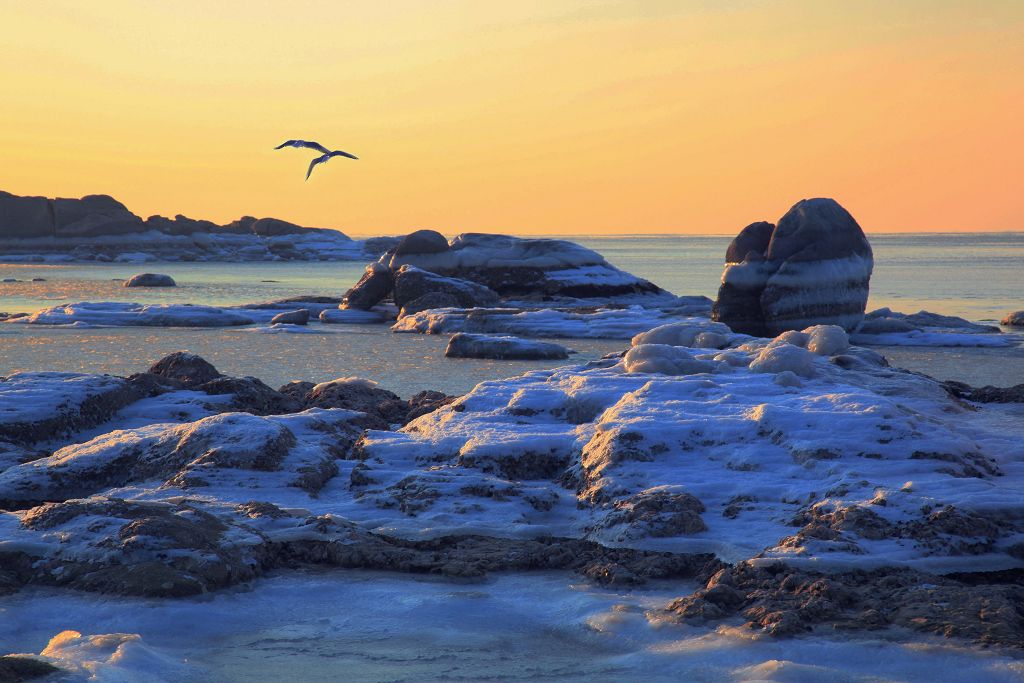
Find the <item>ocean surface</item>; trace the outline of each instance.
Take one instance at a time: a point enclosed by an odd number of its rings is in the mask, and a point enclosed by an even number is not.
[[[0,325],[0,374],[42,369],[127,374],[140,371],[166,353],[183,348],[203,355],[225,373],[256,376],[275,386],[294,379],[322,380],[353,375],[368,377],[404,395],[429,387],[462,394],[482,380],[511,376],[532,369],[548,366],[552,363],[448,360],[443,359],[444,338],[390,334],[385,326],[332,326],[321,334],[259,334],[240,329],[122,328],[65,329]],[[124,301],[234,305],[308,294],[339,296],[359,278],[366,264],[359,262],[277,263],[0,264],[0,280],[14,279],[18,282],[0,282],[0,311],[19,312],[79,301]],[[926,310],[981,321],[996,321],[1010,311],[1024,309],[1024,233],[966,233],[958,234],[870,234],[876,260],[868,308],[888,307],[906,313]],[[603,254],[612,264],[647,279],[676,294],[716,296],[728,236],[633,236],[570,238]],[[987,350],[891,348],[891,358],[903,367],[978,384],[1009,384],[1024,382],[1024,349]],[[122,287],[122,280],[139,271],[169,273],[179,284],[174,288],[132,289]],[[617,341],[567,340],[565,344],[579,352],[575,360],[587,360],[624,347]]]

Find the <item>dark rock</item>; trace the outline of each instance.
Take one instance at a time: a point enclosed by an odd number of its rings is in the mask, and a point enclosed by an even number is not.
[[[441,276],[409,265],[403,265],[395,275],[394,296],[395,304],[401,307],[429,293],[443,293],[454,297],[461,307],[469,308],[491,306],[497,304],[499,299],[497,293],[485,286],[470,281]]]
[[[847,211],[832,199],[809,199],[796,203],[771,232],[767,223],[753,224],[738,235],[727,251],[727,264],[712,315],[713,319],[726,323],[735,331],[760,336],[773,336],[788,330],[799,330],[817,324],[834,324],[852,332],[863,319],[873,261],[871,248],[861,228]],[[760,249],[768,232],[771,236],[765,251]]]
[[[141,273],[132,276],[122,284],[125,287],[172,287],[176,286],[176,282],[170,276],[163,274],[145,273]]]
[[[0,657],[0,683],[19,683],[46,677],[61,670],[48,662],[31,657],[16,655],[5,655]]]
[[[146,227],[142,219],[132,213],[121,203],[107,195],[90,195],[77,199],[58,198],[53,200],[55,232],[57,237],[92,237],[100,235],[116,235],[144,231]]]
[[[438,409],[455,401],[459,397],[443,394],[445,393],[430,390],[426,390],[418,393],[411,397],[408,402],[409,406],[409,411],[405,419],[406,423],[426,414],[433,412]]]
[[[305,325],[309,322],[310,312],[308,309],[299,309],[293,311],[283,312],[274,316],[271,321],[271,324],[282,324]]]
[[[304,405],[308,394],[316,385],[314,382],[304,381],[293,381],[278,388],[279,392],[296,400]]]
[[[172,235],[191,235],[197,233],[210,233],[225,232],[221,227],[210,221],[199,219],[194,219],[178,214],[172,219],[157,215],[151,216],[145,220],[145,226],[147,230],[156,230],[162,233]]]
[[[430,292],[404,304],[400,310],[399,317],[410,315],[426,310],[441,308],[455,308],[459,307],[459,301],[456,297],[449,293],[448,292]]]
[[[303,409],[301,403],[294,398],[273,389],[254,377],[218,377],[196,387],[199,391],[212,395],[233,394],[233,398],[230,404],[232,410],[263,416],[294,413]]]
[[[0,190],[0,238],[24,238],[51,237],[54,233],[54,221],[52,205],[46,197],[20,197]]]
[[[300,234],[308,231],[308,229],[286,221],[274,218],[263,218],[253,221],[248,225],[251,232],[260,236],[273,236],[295,234]]]
[[[385,424],[404,423],[408,412],[408,404],[395,393],[376,387],[371,381],[354,378],[346,378],[319,384],[309,391],[305,400],[304,407],[341,408],[361,412],[380,418]]]
[[[755,253],[754,260],[761,260],[765,258],[775,227],[772,223],[762,221],[753,223],[744,228],[732,241],[727,248],[726,255],[726,263],[739,263],[747,259],[748,254]]]
[[[409,234],[402,239],[394,250],[394,255],[419,254],[433,254],[448,251],[449,245],[447,238],[438,232],[432,230],[424,229]]]
[[[150,367],[148,372],[154,375],[179,381],[187,388],[194,388],[207,383],[222,376],[214,366],[197,355],[186,351],[178,351],[165,356]]]
[[[378,303],[391,293],[394,286],[394,279],[389,269],[378,263],[371,263],[366,269],[363,275],[356,285],[347,291],[342,300],[341,308],[353,308],[363,310],[368,310]]]

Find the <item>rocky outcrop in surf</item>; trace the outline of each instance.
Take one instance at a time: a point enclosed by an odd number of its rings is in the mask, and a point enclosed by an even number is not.
[[[851,332],[863,319],[873,265],[872,249],[861,228],[849,213],[834,200],[818,198],[799,201],[775,225],[763,222],[748,225],[729,245],[720,289],[713,311],[713,319],[727,324],[735,331],[757,336],[774,335],[819,324],[838,325]]]

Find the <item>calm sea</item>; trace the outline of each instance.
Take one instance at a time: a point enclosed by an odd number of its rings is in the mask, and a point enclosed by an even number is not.
[[[236,329],[46,329],[17,325],[0,325],[0,375],[20,370],[66,370],[127,374],[142,370],[165,353],[184,348],[202,354],[226,373],[258,376],[274,386],[293,379],[322,380],[351,375],[367,376],[404,395],[428,387],[461,394],[482,380],[508,376],[545,366],[529,362],[447,361],[442,357],[445,339],[390,334],[385,326],[334,326],[325,334],[262,334]],[[18,282],[0,283],[0,311],[29,311],[71,301],[129,301],[231,305],[308,294],[340,295],[359,278],[365,263],[173,263],[69,265],[0,264],[0,279],[15,278]],[[927,310],[979,320],[997,320],[1010,311],[1024,309],[1024,233],[870,235],[876,259],[869,308],[887,306],[906,313]],[[649,236],[571,238],[603,254],[613,264],[652,281],[673,293],[716,296],[728,236]],[[962,378],[975,384],[1024,382],[1024,350],[952,351],[892,349],[892,354],[902,365],[941,376]],[[144,270],[172,275],[180,286],[166,289],[125,289],[119,280]],[[570,340],[564,343],[580,352],[576,358],[583,361],[622,348],[622,342]]]

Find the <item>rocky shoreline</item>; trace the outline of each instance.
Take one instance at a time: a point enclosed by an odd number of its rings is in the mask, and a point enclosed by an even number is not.
[[[157,215],[144,219],[132,213],[122,203],[107,195],[89,195],[79,199],[20,196],[0,191],[0,260],[10,263],[192,261],[323,261],[354,260],[376,255],[393,246],[397,239],[375,238],[363,241],[353,240],[338,230],[302,227],[280,219],[245,216],[225,225],[179,215],[172,219]]]
[[[776,235],[806,237],[799,264],[848,258],[814,246],[845,229],[861,234],[852,217],[801,203],[797,218],[815,228],[747,228],[730,248],[720,301],[673,295],[568,242],[467,234],[450,241],[427,231],[412,234],[368,266],[362,279],[342,297],[315,297],[234,308],[72,304],[5,320],[10,324],[236,324],[285,333],[338,322],[389,322],[393,332],[452,333],[448,356],[566,359],[570,349],[533,338],[549,336],[621,338],[623,349],[602,358],[481,383],[461,397],[428,390],[406,399],[357,376],[316,383],[296,379],[275,389],[254,377],[229,377],[195,354],[179,352],[158,360],[146,371],[124,377],[89,373],[20,372],[0,380],[0,593],[41,585],[119,595],[166,597],[197,595],[252,581],[270,571],[314,566],[384,570],[476,580],[496,572],[565,569],[599,585],[638,586],[653,580],[686,580],[697,585],[647,613],[650,620],[697,624],[742,623],[748,632],[776,636],[897,628],[1017,651],[1024,642],[1024,449],[1013,421],[1022,400],[1020,388],[977,388],[896,369],[867,345],[880,339],[937,345],[1017,343],[1017,336],[955,317],[849,308],[867,289],[857,284],[837,309],[802,308],[813,282],[781,278],[789,297],[765,299],[766,285],[740,309],[728,304],[740,272],[773,261],[771,278],[792,270],[770,246]]]

